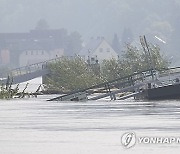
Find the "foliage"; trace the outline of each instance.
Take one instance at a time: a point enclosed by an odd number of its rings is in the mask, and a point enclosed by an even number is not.
[[[19,87],[18,89],[19,85],[17,85],[15,89],[12,89],[12,87],[13,79],[9,79],[11,78],[8,76],[7,81],[5,85],[3,84],[1,85],[0,90],[0,99],[11,99],[18,93]]]
[[[50,76],[46,78],[45,83],[47,87],[48,90],[57,90],[63,92],[64,92],[81,89],[86,88],[101,82],[108,81],[118,78],[126,76],[134,73],[135,72],[143,71],[151,68],[148,64],[146,56],[143,50],[128,44],[127,43],[126,49],[121,59],[115,60],[117,59],[104,60],[102,64],[101,65],[101,71],[99,75],[93,72],[91,68],[84,60],[79,57],[77,57],[73,59],[64,58],[57,62],[49,65],[50,71],[51,69],[51,74]],[[151,54],[152,58],[152,62],[154,65],[156,69],[167,68],[169,64],[167,60],[160,54],[160,49],[158,46],[150,45],[149,47]]]
[[[115,59],[111,59],[109,60],[104,60],[101,67],[102,74],[103,78],[107,80],[108,82],[108,80],[112,80],[121,76],[123,71],[121,66],[120,66],[118,61]]]
[[[143,69],[147,69],[146,65],[144,66],[145,63],[144,62],[143,54],[142,50],[140,50],[136,47],[133,46],[129,44],[127,44],[123,55],[122,58],[122,62],[120,63],[124,66],[122,67],[126,67],[126,69],[130,71],[127,72],[130,73],[130,74],[134,72],[137,72]]]
[[[138,49],[138,48],[131,45],[127,44],[123,55],[121,59],[118,60],[118,61],[114,59],[108,60],[104,60],[101,69],[102,67],[102,73],[106,80],[111,80],[116,78],[125,76],[131,74],[135,72],[138,72],[149,69],[151,68],[148,63],[146,56],[142,48]],[[149,47],[152,59],[152,64],[153,64],[155,69],[159,70],[163,68],[167,68],[169,66],[169,62],[160,54],[160,49],[158,46],[150,45]]]
[[[57,62],[49,65],[49,67],[51,71],[51,75],[45,79],[45,81],[46,85],[49,90],[56,90],[64,92],[85,88],[96,84],[102,81],[101,80],[101,79],[97,77],[91,69],[90,69],[85,61],[79,57],[76,57],[72,59],[64,58]]]
[[[39,94],[39,91],[41,87],[41,85],[38,87],[35,93],[29,93],[24,91],[28,88],[29,83],[27,83],[22,91],[23,92],[19,92],[19,84],[17,84],[15,88],[12,88],[13,80],[14,79],[8,76],[6,83],[7,84],[1,84],[0,89],[0,99],[6,99],[21,98],[25,98],[27,96],[29,98],[31,97],[29,96],[36,97],[37,97],[37,94]]]
[[[154,64],[155,69],[159,70],[163,68],[169,68],[167,67],[171,64],[170,63],[160,52],[160,47],[158,45],[154,45],[150,44],[150,49],[149,47],[151,54],[152,60],[153,66]]]

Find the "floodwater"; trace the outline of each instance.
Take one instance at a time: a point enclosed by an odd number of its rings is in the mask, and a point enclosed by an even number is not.
[[[136,144],[134,147],[127,149],[121,144],[121,138],[124,133],[129,132],[134,132],[137,136],[172,137],[180,137],[180,101],[176,100],[158,101],[152,101],[148,102],[140,101],[135,101],[130,99],[125,101],[110,101],[104,100],[98,101],[76,102],[47,102],[46,99],[53,96],[39,96],[38,98],[7,100],[0,100],[0,154],[115,154],[126,153],[124,154],[133,153],[139,154],[158,153],[178,153],[180,150],[180,144]]]
[[[136,145],[130,149],[124,148],[121,143],[121,136],[126,132],[134,132],[140,136],[171,136],[180,137],[180,106],[179,101],[140,102],[136,102],[132,100],[126,101],[100,101],[78,102],[46,102],[43,97],[37,99],[14,100],[8,101],[0,101],[0,154],[78,154],[108,154],[131,153],[161,153],[178,152],[180,149],[180,144],[166,145]]]

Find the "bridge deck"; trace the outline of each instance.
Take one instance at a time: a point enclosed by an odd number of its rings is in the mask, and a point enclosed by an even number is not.
[[[66,100],[63,98],[68,98],[67,101],[71,100],[72,99],[68,96],[74,96],[74,94],[82,93],[86,92],[88,100],[96,100],[110,96],[109,97],[113,100],[117,99],[115,95],[122,92],[133,91],[141,87],[150,82],[152,82],[152,76],[151,71],[153,70],[146,70],[146,71],[135,73],[131,75],[126,76],[121,78],[119,78],[109,81],[95,85],[94,86],[79,90],[71,92],[67,94],[53,98],[47,101],[57,101]],[[99,95],[97,96],[92,96],[98,88],[104,89],[104,92],[106,93],[95,93]],[[78,97],[78,95],[75,96]]]
[[[157,79],[156,72],[153,70],[147,70],[139,72],[120,78],[98,84],[87,88],[74,91],[71,92],[62,96],[59,96],[49,100],[48,101],[72,100],[79,100],[85,98],[89,99],[90,100],[97,100],[102,98],[109,97],[113,100],[117,99],[116,98],[116,94],[129,91],[133,93],[136,91],[138,93],[137,89],[139,89],[144,86],[148,83],[153,83],[153,82],[160,86],[162,86],[166,84],[172,84],[176,78],[180,78],[180,67],[173,67],[175,68],[171,68],[163,70]],[[61,60],[64,57],[59,57],[57,58],[42,62],[14,69],[9,72],[6,77],[11,78],[13,78],[13,83],[11,84],[15,84],[27,81],[50,73],[50,71],[47,67],[48,64],[54,62]],[[92,96],[98,88],[104,89],[104,93],[99,93],[98,96]],[[3,78],[0,82],[2,84],[6,84],[7,80],[7,78]],[[131,95],[127,96],[126,96],[122,99],[130,97]],[[169,76],[171,76],[171,80],[170,78]]]
[[[0,76],[2,79],[0,81],[1,85],[3,83],[5,84],[7,82],[7,78],[9,77],[13,79],[13,83],[11,84],[15,84],[27,81],[38,77],[43,76],[50,73],[49,68],[48,70],[47,65],[53,62],[54,62],[58,61],[62,59],[62,57],[57,57],[59,58],[52,59],[45,61],[29,65],[13,69],[9,71],[5,74],[0,74]]]

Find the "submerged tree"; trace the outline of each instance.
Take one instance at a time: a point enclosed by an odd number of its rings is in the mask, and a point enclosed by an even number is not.
[[[132,45],[127,44],[123,54],[122,58],[118,60],[114,59],[108,60],[104,60],[102,64],[102,70],[101,70],[103,75],[107,80],[111,80],[119,77],[123,77],[134,73],[146,70],[151,69],[151,66],[149,66],[149,61],[148,63],[146,55],[142,48],[138,48]],[[151,54],[151,58],[153,66],[156,70],[158,70],[163,69],[168,67],[170,63],[169,63],[167,59],[160,54],[160,48],[157,46],[150,44],[149,47]]]
[[[121,77],[123,72],[124,72],[123,69],[119,63],[116,59],[111,59],[109,60],[104,60],[101,67],[101,73],[104,79],[107,81],[115,79]]]
[[[76,57],[72,59],[64,58],[57,62],[49,65],[49,67],[51,71],[51,75],[46,78],[45,81],[48,90],[55,90],[65,92],[69,91],[76,90],[89,87],[96,84],[100,82],[100,78],[96,76],[92,70],[90,69],[85,61],[79,57]]]
[[[45,83],[47,87],[48,90],[55,90],[63,92],[66,92],[90,87],[90,86],[98,84],[102,82],[108,81],[127,76],[136,72],[144,71],[150,69],[146,56],[147,56],[144,52],[142,48],[138,48],[134,46],[127,44],[127,45],[124,51],[122,58],[117,60],[116,59],[104,60],[102,64],[101,65],[101,71],[98,75],[94,73],[90,66],[85,62],[85,60],[79,57],[76,57],[72,59],[64,58],[59,61],[55,63],[50,64],[49,67],[51,71],[51,75],[46,78]],[[152,61],[154,65],[155,69],[167,68],[169,64],[167,60],[160,54],[160,50],[159,46],[149,45],[149,49],[151,53]]]

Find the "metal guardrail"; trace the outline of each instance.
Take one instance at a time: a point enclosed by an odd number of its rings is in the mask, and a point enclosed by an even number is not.
[[[167,76],[173,74],[180,73],[180,67],[172,67],[168,68],[165,68],[157,71],[161,72],[160,73],[160,77]]]
[[[173,67],[171,68],[165,69],[160,71],[159,75],[158,76],[158,80],[160,81],[160,85],[158,86],[166,86],[175,84],[180,83],[180,67]]]
[[[60,101],[65,97],[73,96],[73,95],[78,93],[85,92],[95,90],[99,88],[103,88],[106,92],[107,93],[102,95],[104,96],[97,96],[97,99],[100,98],[109,96],[113,98],[114,98],[113,93],[116,93],[111,91],[111,89],[115,88],[124,89],[124,88],[130,90],[128,89],[132,89],[134,87],[135,87],[134,83],[140,81],[139,85],[143,82],[149,78],[153,78],[151,77],[155,74],[152,75],[152,73],[156,73],[151,69],[150,70],[140,71],[142,72],[137,72],[133,74],[123,77],[119,78],[109,81],[98,84],[87,88],[82,89],[75,91],[70,92],[67,94],[53,98],[47,101]],[[93,93],[92,91],[91,95]],[[129,86],[130,88],[128,88]],[[92,97],[91,99],[93,99]]]
[[[8,76],[12,77],[17,76],[19,76],[30,73],[40,70],[47,69],[47,65],[51,63],[55,63],[65,58],[69,59],[73,59],[75,57],[73,56],[61,56],[63,57],[59,57],[52,59],[48,60],[37,63],[32,64],[25,66],[24,66],[17,68],[11,70],[7,72],[0,75],[1,78],[7,78]],[[83,58],[82,56],[81,58]]]

